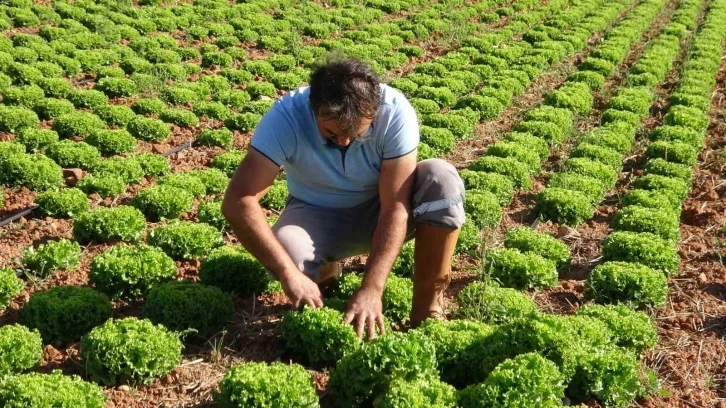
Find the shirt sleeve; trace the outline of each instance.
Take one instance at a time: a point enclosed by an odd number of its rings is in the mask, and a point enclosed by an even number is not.
[[[401,97],[393,107],[383,146],[383,160],[393,159],[407,155],[417,148],[420,140],[419,128],[416,114],[413,108],[405,98]]]
[[[275,103],[271,109],[265,114],[253,133],[252,139],[250,144],[251,148],[256,150],[278,166],[282,166],[293,156],[296,146],[296,135],[283,109],[279,105],[279,103]]]

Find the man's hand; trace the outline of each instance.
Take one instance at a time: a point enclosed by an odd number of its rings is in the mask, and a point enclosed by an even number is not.
[[[281,279],[281,284],[285,293],[291,302],[294,309],[298,309],[306,305],[313,309],[323,307],[322,295],[317,284],[300,271],[289,275],[285,278]]]
[[[306,304],[313,308],[322,306],[321,294],[316,284],[299,271],[289,255],[277,239],[269,225],[259,202],[274,181],[280,167],[254,149],[250,149],[235,173],[227,189],[222,205],[222,211],[241,244],[256,258],[281,282],[283,289],[296,309]]]
[[[347,323],[355,322],[358,338],[361,339],[365,328],[369,339],[375,338],[376,325],[382,334],[386,334],[382,312],[382,294],[389,274],[406,236],[417,163],[415,151],[401,157],[383,161],[380,174],[379,193],[381,207],[361,287],[351,298],[345,318]]]
[[[349,302],[347,312],[345,315],[345,322],[349,324],[355,322],[356,331],[359,339],[363,338],[363,330],[367,329],[368,340],[375,338],[376,333],[375,329],[377,325],[381,334],[385,334],[385,328],[382,309],[381,293],[371,289],[363,287],[354,293]]]

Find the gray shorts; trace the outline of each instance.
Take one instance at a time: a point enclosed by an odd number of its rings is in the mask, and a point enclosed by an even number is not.
[[[323,264],[340,260],[369,252],[380,212],[380,200],[376,198],[355,207],[347,208],[333,208],[314,206],[290,197],[286,206],[272,230],[299,269],[312,279],[317,280],[320,268]],[[460,228],[465,220],[463,205],[465,191],[463,183],[457,171],[452,165],[441,159],[430,159],[418,163],[412,205],[412,216],[409,220],[407,239],[413,238],[416,222],[455,229]]]

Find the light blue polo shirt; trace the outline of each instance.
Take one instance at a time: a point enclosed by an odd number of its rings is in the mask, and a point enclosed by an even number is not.
[[[419,142],[419,130],[415,111],[403,95],[395,89],[382,84],[382,99],[379,111],[367,136],[353,141],[347,149],[343,149],[328,140],[319,132],[309,100],[309,87],[303,87],[288,93],[274,103],[272,108],[265,114],[252,137],[251,146],[277,165],[285,167],[288,189],[292,196],[304,202],[317,206],[337,208],[347,208],[356,206],[378,196],[380,171],[383,160],[401,157],[415,150]]]

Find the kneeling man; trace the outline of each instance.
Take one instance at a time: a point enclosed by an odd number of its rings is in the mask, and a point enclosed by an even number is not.
[[[369,254],[361,288],[350,298],[345,319],[354,325],[360,338],[365,330],[370,338],[374,336],[376,325],[383,332],[382,295],[390,271],[405,240],[415,237],[415,271],[411,323],[414,327],[427,318],[440,316],[442,296],[450,280],[451,259],[454,252],[460,228],[465,219],[463,207],[464,186],[455,168],[443,160],[433,159],[417,162],[419,130],[415,112],[404,96],[393,88],[382,84],[369,66],[355,58],[331,57],[311,74],[309,86],[285,94],[264,116],[253,135],[249,151],[232,178],[221,208],[242,245],[277,278],[295,308],[306,304],[314,308],[324,306],[319,284],[336,277],[340,270],[338,261],[354,255]],[[270,229],[259,202],[278,174],[281,167],[285,169],[290,197],[277,223]]]

